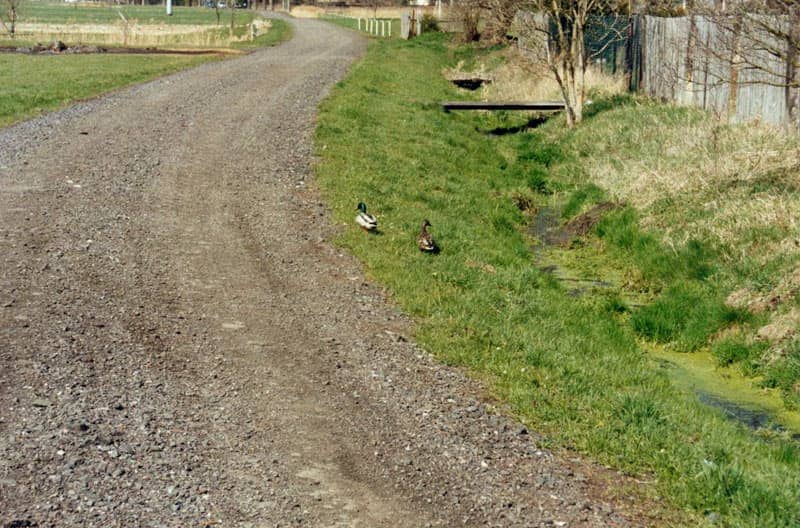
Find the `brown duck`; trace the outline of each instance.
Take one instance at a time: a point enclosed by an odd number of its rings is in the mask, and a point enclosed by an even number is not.
[[[420,251],[428,253],[436,253],[439,249],[432,235],[426,229],[431,226],[430,222],[427,219],[422,222],[420,232],[417,238],[417,244],[420,250]]]

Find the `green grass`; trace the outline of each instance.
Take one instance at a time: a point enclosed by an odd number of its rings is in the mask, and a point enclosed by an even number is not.
[[[702,526],[707,512],[719,513],[722,526],[794,527],[800,525],[800,449],[784,437],[759,438],[673,385],[667,372],[649,358],[641,344],[642,337],[679,341],[689,350],[708,340],[711,330],[741,320],[741,314],[721,309],[717,247],[699,242],[665,245],[658,234],[642,229],[636,211],[624,209],[609,216],[600,231],[578,254],[595,256],[602,265],[616,266],[632,288],[643,288],[656,303],[640,311],[628,309],[618,292],[572,297],[554,277],[539,271],[525,233],[530,217],[516,206],[522,197],[532,197],[540,203],[571,201],[575,213],[604,198],[603,193],[583,188],[592,156],[573,141],[575,133],[597,138],[591,116],[580,132],[566,131],[561,117],[520,136],[495,136],[488,132],[518,124],[514,116],[440,112],[439,101],[459,98],[440,71],[480,52],[471,48],[452,49],[444,36],[432,35],[408,41],[374,41],[366,58],[336,88],[322,107],[317,132],[318,180],[338,219],[350,225],[338,241],[363,260],[370,277],[386,285],[396,301],[418,321],[417,340],[446,363],[466,366],[533,428],[545,432],[553,445],[566,446],[629,472],[654,475],[655,485],[646,493],[663,495],[684,526]],[[428,218],[443,252],[436,256],[420,254],[413,241],[423,218]],[[352,223],[357,202],[364,201],[379,218],[381,236],[367,236]],[[615,156],[637,156],[634,140]],[[670,314],[676,310],[692,310],[705,321],[695,324],[696,317]],[[668,114],[656,104],[638,110]],[[776,374],[773,384],[783,388],[789,381]],[[608,101],[605,108],[618,108],[619,101]]]
[[[0,54],[0,85],[4,86],[0,94],[0,127],[47,111],[58,109],[74,101],[89,98],[125,86],[141,82],[169,73],[216,59],[213,56],[127,55],[86,55],[34,56],[10,54]]]
[[[215,55],[193,56],[167,55],[50,55],[42,56],[32,55],[0,54],[0,84],[4,88],[0,94],[0,127],[44,112],[61,108],[74,101],[90,98],[116,89],[149,80],[153,78],[221,58]],[[235,49],[250,50],[267,46],[274,46],[290,39],[292,35],[291,26],[283,20],[273,19],[269,30],[252,41],[233,43]],[[247,31],[246,26],[238,26],[236,31]],[[21,42],[15,42],[16,46],[26,44]]]
[[[259,35],[252,41],[236,42],[232,43],[231,47],[235,49],[250,50],[256,49],[262,47],[276,46],[291,39],[293,34],[291,25],[284,21],[273,17],[271,20],[271,27],[266,33]],[[246,31],[248,28],[242,28],[242,31]]]
[[[164,6],[140,6],[126,5],[112,6],[104,5],[55,3],[32,0],[26,0],[22,5],[20,11],[20,22],[94,24],[104,24],[121,22],[120,12],[129,22],[135,20],[141,24],[177,24],[210,25],[216,24],[215,9],[196,7],[173,7],[173,16],[167,16]],[[256,14],[252,11],[238,8],[235,12],[236,23],[243,24],[250,23]],[[223,25],[230,20],[230,9],[222,9],[220,18]]]

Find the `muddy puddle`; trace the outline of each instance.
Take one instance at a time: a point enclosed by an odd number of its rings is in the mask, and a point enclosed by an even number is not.
[[[569,224],[563,223],[560,209],[550,207],[543,207],[538,210],[531,223],[528,232],[537,242],[531,249],[540,270],[550,275],[563,284],[568,295],[574,297],[579,297],[600,289],[614,288],[614,281],[604,277],[586,277],[576,273],[557,261],[553,254],[555,249],[563,249],[568,247],[576,235],[570,228]]]
[[[529,234],[536,238],[540,243],[534,247],[534,252],[538,256],[552,246],[563,246],[569,243],[573,239],[564,227],[561,217],[561,210],[553,207],[541,207],[537,211],[529,228]]]

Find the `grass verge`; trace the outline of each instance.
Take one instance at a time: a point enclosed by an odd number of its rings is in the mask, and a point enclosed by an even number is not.
[[[41,113],[63,107],[73,101],[85,99],[122,87],[146,81],[162,75],[197,65],[212,60],[216,60],[216,56],[130,55],[88,55],[34,56],[3,53],[0,57],[0,83],[3,87],[0,97],[0,127]]]
[[[256,37],[254,40],[250,41],[235,42],[230,46],[235,49],[250,50],[256,49],[262,47],[276,46],[291,39],[293,34],[291,25],[283,20],[275,18],[270,18],[270,29],[265,33]]]
[[[322,107],[316,139],[321,161],[317,168],[318,182],[339,220],[348,224],[339,241],[364,261],[368,274],[388,287],[397,302],[419,322],[417,340],[447,363],[467,366],[532,427],[547,433],[553,444],[571,448],[627,471],[654,475],[654,489],[693,526],[708,524],[718,516],[720,525],[788,527],[800,525],[800,446],[780,436],[759,438],[674,386],[641,345],[642,333],[661,340],[681,340],[691,349],[710,329],[737,323],[737,310],[713,309],[708,321],[694,327],[691,318],[664,320],[663,315],[708,299],[719,299],[716,249],[700,242],[665,246],[663,240],[644,229],[636,211],[623,209],[608,217],[583,254],[602,252],[602,261],[616,262],[630,285],[645,284],[654,297],[665,291],[661,308],[632,317],[630,308],[613,292],[573,297],[563,285],[536,267],[525,232],[530,220],[521,204],[557,198],[568,200],[594,160],[558,118],[538,131],[521,135],[496,133],[517,126],[508,115],[442,114],[438,102],[459,97],[440,72],[475,53],[472,48],[453,49],[443,35],[430,35],[410,41],[375,41],[367,56],[335,90]],[[366,236],[352,223],[357,202],[364,200],[379,219],[381,236]],[[414,242],[419,223],[427,217],[443,251],[437,256],[419,254]],[[588,190],[571,205],[577,213],[604,193]],[[615,157],[634,158],[641,153],[633,142]],[[588,122],[581,132],[587,142],[598,133]],[[648,111],[659,114],[667,111],[652,103]],[[718,352],[736,357],[741,350]],[[787,383],[775,375],[774,384]]]

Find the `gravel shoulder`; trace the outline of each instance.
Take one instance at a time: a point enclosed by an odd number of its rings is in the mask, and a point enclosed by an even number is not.
[[[537,436],[503,415],[462,372],[436,363],[408,337],[414,328],[377,287],[367,282],[358,263],[329,242],[336,231],[310,180],[315,106],[367,46],[357,34],[313,20],[296,20],[294,40],[247,56],[196,68],[0,131],[0,526],[635,526],[648,524],[641,505],[618,490],[636,481],[568,455],[537,448]]]

